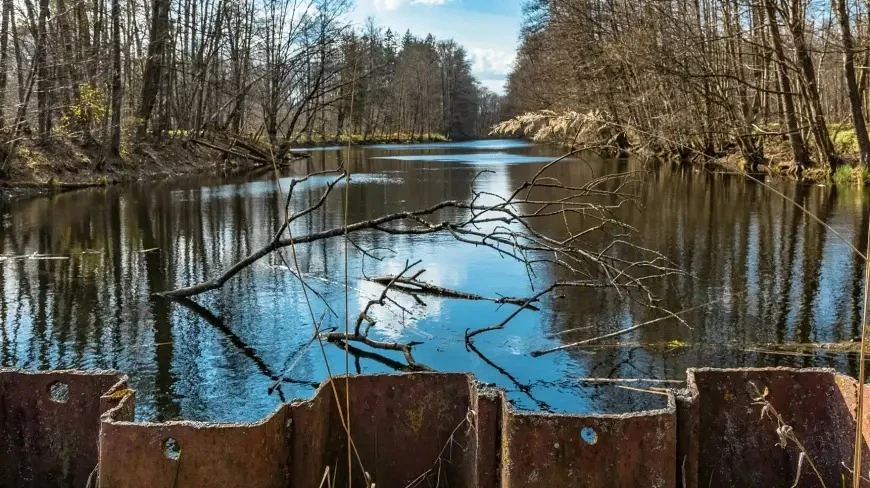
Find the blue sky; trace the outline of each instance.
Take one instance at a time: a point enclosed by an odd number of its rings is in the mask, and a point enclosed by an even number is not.
[[[520,0],[356,0],[356,5],[349,18],[357,25],[363,25],[367,17],[373,17],[378,25],[403,33],[407,30],[420,37],[430,32],[439,39],[452,38],[467,49],[475,75],[482,84],[499,93],[504,93],[504,82],[515,57],[521,21]]]

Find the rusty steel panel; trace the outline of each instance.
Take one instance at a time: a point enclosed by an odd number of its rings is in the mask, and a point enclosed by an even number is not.
[[[0,487],[55,487],[84,486],[97,465],[99,424],[105,401],[100,396],[112,387],[126,382],[126,377],[120,373],[99,371],[91,372],[60,371],[42,372],[28,372],[10,369],[0,369]]]
[[[182,486],[213,488],[247,487],[254,488],[277,488],[286,486],[289,454],[286,425],[288,405],[283,405],[264,420],[256,423],[241,423],[221,424],[181,421],[158,423],[140,423],[113,420],[115,411],[104,417],[100,433],[100,453],[99,480],[101,488],[127,487]],[[123,403],[118,411],[123,412]]]
[[[323,383],[312,398],[283,405],[260,422],[219,424],[195,422],[136,423],[134,419],[135,394],[121,373],[27,372],[0,369],[0,486],[85,486],[91,476],[104,488],[165,486],[246,487],[320,487],[326,476],[330,485],[346,486],[349,472],[355,486],[364,486],[368,479],[379,487],[442,486],[490,488],[600,486],[710,487],[731,486],[792,486],[800,469],[799,487],[821,486],[808,464],[811,460],[829,487],[849,483],[858,394],[870,397],[852,378],[824,369],[695,369],[688,372],[686,390],[670,391],[665,409],[618,415],[566,415],[514,411],[500,390],[482,387],[469,374],[429,373],[341,377]],[[802,463],[792,438],[784,449],[775,429],[786,423],[809,455]],[[761,390],[783,421],[763,417],[750,384]],[[864,415],[864,469],[870,468],[870,415]],[[348,411],[353,442],[350,468],[347,463],[347,437],[343,417]]]
[[[802,468],[798,487],[822,486],[809,464],[809,460],[815,465],[827,486],[841,486],[844,480],[851,487],[851,475],[846,467],[852,464],[858,385],[856,381],[827,369],[747,368],[743,369],[694,369],[688,371],[688,389],[694,393],[697,405],[694,411],[695,419],[681,419],[682,423],[697,422],[697,474],[694,486],[713,487],[754,486],[791,486],[798,477],[798,467]],[[808,457],[801,463],[799,450],[791,439],[783,449],[776,429],[782,424],[768,415],[762,417],[762,405],[757,402],[758,393],[767,391],[767,400],[782,418],[782,423],[793,429],[794,436],[803,446]],[[865,442],[862,459],[865,467],[870,467],[870,450],[866,445],[868,431],[864,430]]]
[[[696,392],[684,391],[676,396],[677,418],[677,455],[676,459],[678,464],[677,474],[678,486],[685,488],[694,488],[698,486],[698,430],[699,417],[697,413],[699,403]]]
[[[354,486],[365,486],[366,478],[384,487],[428,486],[476,486],[476,388],[468,374],[415,373],[398,375],[352,376],[347,383],[350,393],[350,430],[354,445],[351,470]],[[319,483],[327,467],[331,467],[338,485],[347,486],[347,435],[336,404],[340,405],[342,412],[347,411],[344,376],[322,385],[312,401],[320,404],[321,408],[313,409],[307,401],[293,404],[294,455],[304,456],[293,460],[293,486],[310,486],[309,482],[315,480]]]
[[[673,397],[669,397],[669,408],[641,413],[615,415],[560,415],[540,413],[517,413],[505,404],[502,427],[502,487],[676,487],[676,414]]]
[[[494,488],[498,487],[501,446],[501,415],[503,398],[500,390],[491,388],[478,390],[477,405],[477,486],[481,488]]]

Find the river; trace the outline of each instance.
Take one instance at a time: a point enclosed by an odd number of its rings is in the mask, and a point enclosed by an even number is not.
[[[345,371],[345,352],[333,345],[308,344],[312,336],[312,313],[319,318],[327,308],[309,293],[312,311],[299,283],[276,255],[269,256],[227,282],[222,289],[195,297],[198,306],[182,306],[151,294],[207,279],[270,240],[282,218],[283,201],[271,170],[237,175],[203,175],[85,190],[0,203],[0,360],[2,366],[35,369],[78,368],[116,369],[129,373],[137,393],[137,418],[145,420],[193,419],[218,421],[259,420],[281,401],[309,396],[327,375],[324,353],[334,375]],[[684,315],[685,324],[672,320],[652,324],[603,346],[532,357],[529,352],[599,335],[662,315],[603,291],[579,291],[542,302],[541,311],[523,311],[506,328],[476,336],[476,351],[466,348],[464,330],[496,324],[516,309],[508,305],[426,296],[423,303],[396,295],[401,306],[375,310],[374,338],[418,342],[414,358],[436,370],[473,372],[479,380],[503,387],[517,408],[569,412],[624,412],[661,405],[661,396],[617,387],[581,383],[583,377],[683,379],[688,366],[829,366],[854,375],[858,364],[853,354],[827,351],[775,354],[758,346],[770,342],[846,342],[859,335],[864,263],[847,244],[779,196],[742,176],[716,174],[695,168],[653,167],[634,161],[604,161],[589,155],[562,163],[556,170],[563,181],[578,184],[605,173],[640,171],[644,182],[637,187],[642,205],[622,209],[618,216],[637,230],[634,240],[669,257],[689,273],[656,288],[664,307],[676,311],[710,303]],[[354,222],[401,209],[419,208],[447,199],[468,199],[473,189],[505,196],[561,152],[558,148],[512,141],[479,141],[462,143],[317,149],[281,176],[284,191],[292,176],[345,164],[351,171],[347,221]],[[347,264],[351,318],[383,289],[364,277],[400,271],[407,260],[422,260],[423,279],[444,287],[485,295],[528,296],[532,287],[525,268],[484,247],[466,246],[445,235],[388,237],[368,231],[357,237],[357,245],[379,250],[380,262],[351,250]],[[774,181],[768,183],[817,215],[859,249],[867,239],[868,200],[862,191]],[[324,297],[336,314],[325,314],[324,327],[344,328],[344,241],[340,238],[298,247],[298,264],[309,285]],[[302,219],[294,230],[298,234],[340,225],[344,220],[343,185],[323,209]],[[365,350],[370,353],[349,357],[350,373],[388,373],[404,361],[400,353]],[[300,188],[294,206],[313,201],[321,194],[327,179],[318,177]],[[275,376],[292,367],[279,391],[270,391]],[[560,277],[556,271],[546,269],[536,278],[543,282]],[[64,259],[21,259],[33,253],[53,255]],[[544,225],[564,226],[558,219]]]

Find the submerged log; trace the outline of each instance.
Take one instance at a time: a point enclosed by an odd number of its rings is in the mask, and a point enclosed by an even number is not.
[[[411,277],[398,277],[391,275],[378,276],[368,278],[368,280],[385,286],[391,284],[393,289],[407,293],[413,296],[421,294],[469,300],[484,301],[491,301],[498,304],[509,304],[527,308],[531,310],[538,311],[538,307],[528,304],[530,300],[526,298],[505,297],[493,298],[446,288],[416,279],[424,270]]]

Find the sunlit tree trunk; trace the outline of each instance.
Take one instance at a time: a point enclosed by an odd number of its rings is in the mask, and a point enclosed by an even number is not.
[[[848,98],[860,153],[860,160],[862,165],[870,165],[870,139],[867,132],[866,122],[864,116],[861,97],[856,77],[853,40],[850,27],[850,17],[845,0],[832,0],[833,7],[838,19],[841,31],[843,54],[843,69],[846,82]]]

